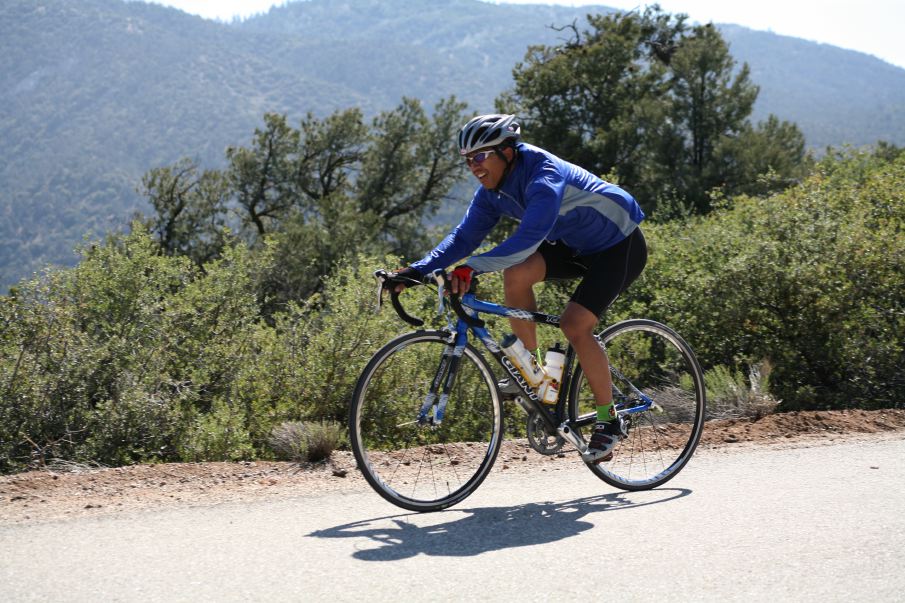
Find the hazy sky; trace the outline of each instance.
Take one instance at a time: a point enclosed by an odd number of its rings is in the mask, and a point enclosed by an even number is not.
[[[666,11],[673,13],[687,13],[693,22],[732,23],[759,30],[769,30],[776,33],[834,45],[871,54],[905,69],[905,37],[901,34],[905,21],[905,0],[761,0],[754,2],[734,2],[730,0],[660,0],[659,4]],[[236,16],[243,17],[266,11],[272,6],[286,4],[285,0],[151,0],[194,14],[213,19],[229,20]],[[577,6],[591,4],[601,5],[628,10],[643,7],[645,3],[629,0],[506,0],[510,3],[538,3]],[[413,9],[419,1],[412,0]]]

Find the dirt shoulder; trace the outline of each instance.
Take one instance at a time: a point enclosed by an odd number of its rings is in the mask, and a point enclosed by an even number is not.
[[[29,523],[182,506],[210,505],[231,502],[283,498],[337,491],[354,491],[369,488],[355,467],[351,452],[338,451],[327,464],[301,466],[293,463],[264,461],[231,463],[224,462],[144,465],[112,468],[61,467],[0,477],[0,524]],[[740,419],[708,422],[700,445],[701,449],[730,451],[749,446],[801,447],[831,444],[858,438],[905,437],[905,409],[875,411],[800,412],[771,415],[756,420]],[[524,441],[505,441],[494,471],[539,471],[569,468],[579,461],[574,452],[545,457],[530,450]]]

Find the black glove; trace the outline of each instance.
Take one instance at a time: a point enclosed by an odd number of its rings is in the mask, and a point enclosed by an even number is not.
[[[401,284],[409,287],[423,284],[424,275],[419,271],[410,266],[400,270],[389,275],[391,281],[396,284]]]

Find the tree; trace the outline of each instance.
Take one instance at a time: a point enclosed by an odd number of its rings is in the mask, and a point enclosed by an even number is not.
[[[360,162],[367,142],[368,131],[359,108],[335,112],[324,120],[319,120],[309,113],[301,123],[298,156],[295,168],[295,184],[304,212],[312,211],[322,199],[330,198],[335,194],[348,194],[352,188],[352,176]]]
[[[399,107],[376,116],[370,129],[353,119],[358,112],[339,113],[320,125],[312,120],[303,125],[297,173],[298,182],[310,184],[300,190],[305,199],[302,209],[288,216],[273,233],[276,261],[268,281],[271,304],[277,307],[293,299],[302,299],[319,290],[324,279],[349,252],[351,242],[356,252],[381,254],[388,252],[408,256],[420,253],[426,245],[424,219],[434,213],[461,172],[461,163],[455,148],[455,132],[461,122],[464,105],[451,98],[437,104],[431,120],[417,101],[405,98]]]
[[[189,257],[199,266],[217,257],[226,240],[226,203],[228,195],[228,184],[223,174],[215,170],[206,170],[200,173],[197,164],[184,158],[174,166],[153,169],[143,177],[140,191],[148,198],[156,214],[143,224],[157,239],[163,251],[168,255],[183,255]]]
[[[589,30],[581,31],[573,24],[574,38],[556,47],[532,47],[513,72],[515,88],[498,98],[498,109],[519,114],[525,123],[526,138],[596,173],[615,178],[637,197],[649,214],[659,206],[705,213],[710,209],[710,191],[718,187],[728,193],[749,189],[752,170],[772,168],[776,182],[795,180],[805,156],[800,133],[794,125],[768,121],[771,138],[758,136],[747,120],[759,90],[751,81],[747,64],[738,69],[718,31],[710,25],[686,27],[684,15],[673,16],[663,12],[655,5],[642,12],[588,16]],[[734,141],[755,140],[766,157],[783,158],[774,165]]]
[[[812,161],[806,154],[804,136],[794,124],[780,120],[771,114],[767,120],[754,126],[747,122],[735,136],[722,138],[715,148],[712,169],[727,182],[733,183],[730,192],[751,195],[764,195],[780,191],[801,181],[811,169]]]
[[[501,96],[497,103],[500,110],[517,113],[523,121],[530,140],[599,174],[608,174],[618,167],[620,181],[630,185],[638,185],[652,145],[651,139],[659,134],[666,115],[663,98],[667,91],[663,63],[653,58],[657,54],[668,56],[679,32],[684,31],[683,16],[673,19],[649,9],[642,15],[634,13],[588,16],[591,30],[581,31],[573,24],[570,28],[574,37],[560,46],[530,46],[524,61],[517,64],[513,72],[516,88]]]
[[[251,148],[229,148],[226,153],[230,166],[227,174],[238,205],[244,210],[243,221],[254,228],[253,234],[261,239],[270,228],[269,222],[281,220],[299,200],[292,186],[296,171],[294,157],[299,144],[300,134],[287,125],[285,116],[267,113],[264,117],[265,129],[256,129]]]
[[[746,63],[733,77],[734,61],[719,33],[711,24],[696,26],[689,35],[682,37],[669,63],[671,98],[670,120],[678,137],[683,140],[683,152],[681,156],[661,154],[661,160],[677,170],[676,178],[680,192],[703,214],[709,209],[707,192],[715,187],[735,184],[726,180],[716,161],[716,151],[723,139],[737,137],[744,128],[751,111],[759,89],[749,81],[749,70]]]
[[[361,174],[356,191],[360,213],[374,217],[381,222],[381,235],[392,252],[406,256],[420,253],[426,244],[423,232],[423,218],[436,212],[449,190],[462,173],[462,163],[455,146],[456,133],[463,120],[462,115],[466,105],[451,98],[441,101],[435,106],[433,120],[428,119],[418,101],[405,98],[400,106],[375,118],[370,144],[362,159]]]
[[[405,255],[419,253],[426,244],[423,221],[438,209],[441,202],[463,170],[454,146],[456,128],[462,123],[465,105],[451,98],[439,102],[429,117],[418,100],[404,99],[398,107],[378,115],[368,127],[358,109],[341,110],[322,120],[307,114],[297,130],[289,125],[284,115],[265,114],[263,127],[256,130],[250,146],[227,149],[228,167],[222,171],[200,171],[192,161],[184,160],[171,167],[151,171],[145,178],[144,189],[157,213],[148,224],[165,253],[187,255],[200,264],[218,256],[228,241],[226,226],[234,227],[240,239],[253,249],[263,249],[270,243],[276,258],[270,274],[264,276],[261,293],[273,309],[293,299],[304,299],[319,289],[325,275],[350,251],[382,254],[389,251]]]

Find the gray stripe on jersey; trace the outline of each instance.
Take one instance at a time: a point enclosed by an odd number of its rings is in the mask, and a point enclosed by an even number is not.
[[[602,214],[614,223],[624,236],[628,236],[638,226],[631,218],[630,213],[615,201],[602,194],[584,190],[568,184],[564,193],[559,215],[563,215],[579,207],[591,207]]]
[[[506,256],[501,256],[489,257],[485,255],[474,256],[468,260],[467,264],[479,272],[492,272],[499,271],[522,262],[532,255],[537,249],[542,241],[541,241],[519,252]]]

